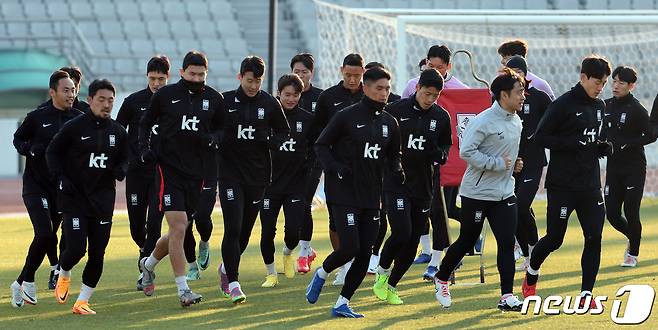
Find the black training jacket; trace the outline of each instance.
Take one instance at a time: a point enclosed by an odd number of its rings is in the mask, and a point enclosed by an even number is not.
[[[125,173],[128,160],[128,148],[127,133],[122,125],[111,119],[99,119],[90,112],[70,121],[56,134],[46,152],[47,163],[53,177],[68,179],[75,186],[71,193],[60,192],[61,211],[68,213],[73,213],[88,216],[112,216],[115,202],[115,180],[117,172]]]
[[[303,91],[300,98],[299,103],[299,107],[309,112],[314,113],[316,108],[317,101],[319,97],[323,90],[315,86],[311,85],[311,88],[307,91]]]
[[[409,97],[387,105],[386,111],[394,117],[399,124],[402,158],[402,165],[407,179],[402,187],[388,171],[384,179],[384,191],[406,192],[411,198],[426,201],[432,199],[432,193],[433,177],[435,168],[434,164],[439,163],[447,157],[452,141],[450,118],[449,113],[434,103],[428,110],[423,110],[416,101],[415,94]]]
[[[550,97],[546,93],[531,86],[526,92],[526,98],[522,109],[518,114],[522,122],[522,129],[520,141],[518,157],[522,158],[523,162],[525,168],[536,168],[546,166],[547,162],[544,146],[537,143],[537,141],[532,139],[532,136],[536,130],[539,123],[551,101]]]
[[[385,105],[374,101],[364,96],[360,102],[337,113],[322,132],[315,144],[315,152],[325,171],[325,190],[328,203],[367,209],[381,209],[382,181],[383,173],[385,168],[394,172],[401,172],[400,134],[398,124],[394,117],[382,110]]]
[[[605,110],[605,103],[600,99],[593,99],[588,96],[579,82],[570,90],[550,104],[539,124],[535,133],[534,137],[539,144],[550,150],[550,157],[545,184],[546,189],[577,191],[586,191],[601,188],[600,178],[599,155],[596,141],[605,140],[605,132],[606,128],[603,122]]]
[[[162,87],[153,96],[146,112],[142,117],[139,128],[139,143],[140,153],[151,147],[150,139],[152,127],[157,124],[158,136],[157,149],[151,149],[157,152],[157,163],[190,178],[201,179],[204,175],[204,157],[209,147],[210,136],[217,136],[220,125],[224,100],[221,94],[213,88],[206,85],[201,92],[191,93],[181,78],[179,82]]]
[[[23,177],[23,195],[48,193],[55,194],[57,185],[57,178],[51,176],[46,165],[45,151],[55,135],[65,123],[82,114],[80,110],[74,108],[66,110],[59,110],[54,107],[51,102],[46,102],[33,111],[29,112],[19,127],[14,134],[13,144],[20,155],[26,156],[26,162]],[[31,155],[30,151],[33,147],[40,150],[40,154]]]
[[[607,160],[607,170],[612,171],[628,171],[632,169],[642,168],[646,168],[646,159],[644,150],[644,146],[655,141],[656,137],[653,135],[649,121],[649,116],[647,111],[641,103],[630,93],[626,96],[618,99],[614,97],[606,100],[605,120],[608,128],[607,134],[608,140],[612,142],[614,147],[614,152]]]
[[[276,148],[289,138],[290,127],[279,101],[261,89],[254,97],[249,97],[240,88],[224,93],[225,105],[222,111],[221,134],[221,141],[218,162],[219,179],[249,185],[263,187],[270,184],[272,177],[270,148]]]
[[[339,111],[347,107],[360,102],[363,96],[362,85],[359,89],[358,92],[354,93],[343,86],[343,81],[341,81],[336,85],[331,87],[323,91],[318,98],[314,114],[315,114],[312,131],[318,134],[324,129],[335,114]]]
[[[126,128],[128,132],[128,139],[130,147],[129,152],[129,170],[141,170],[150,173],[155,173],[155,166],[152,164],[144,164],[140,161],[139,134],[139,128],[141,119],[146,112],[153,96],[153,92],[147,87],[126,97],[120,108],[115,120]],[[157,151],[157,124],[152,127],[150,134],[150,146],[152,150]]]

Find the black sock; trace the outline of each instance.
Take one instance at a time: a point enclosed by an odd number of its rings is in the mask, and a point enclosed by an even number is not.
[[[536,284],[538,280],[538,275],[533,275],[527,272],[526,273],[526,283],[531,286]]]

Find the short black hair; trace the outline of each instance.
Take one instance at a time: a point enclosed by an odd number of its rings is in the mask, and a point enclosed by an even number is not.
[[[106,90],[110,90],[115,96],[116,92],[116,91],[114,86],[111,81],[110,81],[106,79],[96,79],[89,85],[88,92],[88,96],[93,98],[99,90],[105,89]]]
[[[263,76],[265,71],[265,63],[263,59],[257,56],[246,56],[241,63],[239,75],[244,76],[248,72],[252,72],[255,78],[259,78]]]
[[[439,57],[437,58],[441,58],[446,65],[450,63],[451,58],[452,54],[451,50],[445,45],[434,45],[429,48],[427,55],[427,59]]]
[[[490,89],[496,101],[500,100],[502,90],[503,91],[511,91],[514,87],[517,82],[524,87],[525,85],[524,79],[511,69],[506,67],[504,67],[501,74],[496,77],[491,84]]]
[[[207,70],[208,66],[208,62],[207,58],[205,54],[199,51],[194,50],[190,50],[185,56],[183,60],[182,69],[185,70],[190,66],[202,66],[206,68]]]
[[[311,71],[315,70],[314,69],[314,63],[315,61],[313,55],[309,53],[301,53],[296,55],[291,59],[290,66],[291,70],[292,70],[295,64],[299,62],[305,67]]]
[[[617,66],[612,73],[612,77],[614,78],[616,77],[620,80],[630,84],[635,83],[637,80],[637,74],[636,70],[632,67],[626,66]]]
[[[364,73],[363,78],[364,83],[373,82],[378,81],[376,80],[384,79],[391,80],[391,77],[390,73],[386,70],[378,67],[374,67],[374,68],[368,70]]]
[[[426,65],[427,63],[427,58],[422,58],[419,63],[418,65],[419,69],[423,70],[422,69],[422,67]]]
[[[418,81],[418,85],[422,87],[434,87],[440,91],[444,88],[444,80],[440,73],[435,69],[427,69],[422,72]]]
[[[360,54],[356,53],[352,53],[345,56],[342,67],[349,66],[358,66],[363,68],[364,66],[364,60],[363,58]]]
[[[151,72],[155,72],[165,74],[169,74],[170,66],[170,61],[166,55],[155,55],[148,61],[147,66],[147,74]]]
[[[605,77],[610,76],[611,71],[611,67],[608,60],[600,55],[593,54],[584,58],[581,65],[581,73],[586,75],[589,78],[602,79]]]
[[[82,80],[83,76],[82,72],[80,68],[76,66],[68,66],[60,68],[61,71],[64,71],[68,73],[70,78],[73,80],[76,85],[79,85]]]
[[[383,69],[387,69],[385,65],[379,62],[373,62],[375,61],[371,62],[370,62],[365,65],[365,69],[368,70],[377,67]]]
[[[49,88],[55,90],[57,90],[58,84],[61,79],[70,78],[70,75],[65,71],[61,70],[57,70],[51,74],[49,81]]]
[[[503,57],[510,56],[520,55],[521,56],[526,57],[528,50],[528,45],[526,41],[522,39],[516,39],[514,40],[510,40],[502,43],[499,47],[497,51],[499,55]]]
[[[303,82],[300,77],[296,74],[284,74],[279,78],[278,83],[278,91],[281,92],[284,88],[288,86],[292,86],[299,94],[303,91]]]

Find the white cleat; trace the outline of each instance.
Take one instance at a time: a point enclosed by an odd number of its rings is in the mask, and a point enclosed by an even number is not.
[[[15,308],[23,307],[24,301],[21,295],[21,285],[17,283],[19,282],[14,281],[10,286],[11,292],[11,306]]]
[[[21,289],[21,296],[25,303],[32,305],[36,305],[37,303],[37,291],[35,283],[29,283],[24,281],[22,284]]]
[[[449,308],[451,305],[451,296],[449,290],[449,286],[447,281],[442,281],[435,277],[434,279],[435,287],[435,296],[437,300],[443,308]]]
[[[523,256],[523,253],[521,248],[517,241],[516,243],[515,241],[514,252],[514,260],[517,261]]]
[[[636,267],[638,262],[636,256],[633,256],[629,254],[626,254],[624,260],[621,264],[622,267]]]
[[[379,260],[380,257],[377,255],[371,255],[369,263],[368,271],[368,274],[374,274],[377,272]]]

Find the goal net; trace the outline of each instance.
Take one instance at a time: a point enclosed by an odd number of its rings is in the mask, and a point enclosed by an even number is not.
[[[400,9],[383,10],[346,8],[316,0],[316,13],[318,20],[319,71],[317,75],[323,87],[333,85],[341,79],[338,69],[346,53],[355,52],[363,55],[366,62],[377,61],[385,64],[392,73],[394,90],[400,92],[408,80],[419,74],[418,62],[426,56],[427,49],[433,44],[445,44],[453,51],[464,49],[474,53],[475,73],[490,82],[501,66],[497,48],[505,40],[521,38],[529,43],[528,62],[529,70],[546,80],[558,97],[578,82],[581,58],[593,53],[603,55],[610,61],[613,68],[619,65],[634,66],[638,72],[638,82],[634,94],[649,111],[658,91],[658,13],[653,11],[485,11],[476,10],[452,11]],[[654,143],[646,147],[648,165],[645,196],[658,194],[658,145]],[[481,88],[483,84],[473,78],[468,58],[459,54],[452,58],[452,74],[469,86]],[[611,98],[611,78],[601,97]]]

